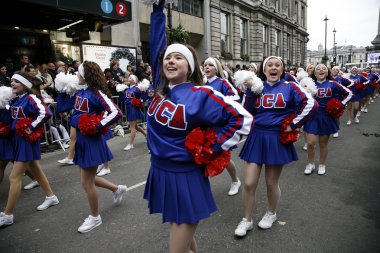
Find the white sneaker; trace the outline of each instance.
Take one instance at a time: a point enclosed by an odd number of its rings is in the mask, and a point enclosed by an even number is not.
[[[111,172],[110,168],[105,168],[103,167],[97,174],[97,176],[104,176],[111,173]]]
[[[102,224],[102,220],[100,215],[96,216],[98,217],[94,217],[90,215],[84,220],[84,221],[82,225],[78,228],[78,232],[83,233],[84,233],[88,232]]]
[[[102,164],[98,166],[97,169],[96,174],[97,174],[104,168],[104,164]]]
[[[37,208],[37,210],[41,211],[46,209],[50,207],[51,206],[53,206],[59,204],[59,202],[58,198],[54,195],[50,197],[46,197],[44,202],[40,205]]]
[[[303,150],[306,151],[307,151],[307,143],[305,143],[303,147]]]
[[[245,218],[243,218],[240,222],[235,230],[235,235],[241,237],[245,236],[247,233],[249,231],[253,229],[253,220],[249,221]]]
[[[305,169],[304,174],[309,175],[313,172],[314,169],[315,171],[315,164],[314,164],[308,163],[310,164],[307,164]]]
[[[351,120],[348,120],[346,124],[347,126],[348,124],[348,126],[352,124]]]
[[[354,120],[355,123],[358,124],[360,123],[360,121],[358,117],[356,116]]]
[[[322,164],[321,163],[318,167],[318,174],[320,175],[324,175],[326,172],[326,166]]]
[[[134,148],[134,145],[133,144],[129,144],[122,150],[127,151]]]
[[[364,108],[363,112],[366,113],[368,113],[368,109],[366,108]]]
[[[125,194],[127,190],[127,186],[125,185],[118,185],[118,189],[114,192],[113,193],[113,200],[115,204],[120,204],[122,200],[124,192]]]
[[[361,112],[359,110],[356,115],[356,117],[360,117],[361,116]]]
[[[229,189],[228,195],[231,196],[236,195],[239,191],[239,189],[241,185],[241,180],[240,182],[239,178],[237,182],[231,182],[230,191]]]
[[[360,110],[360,112],[364,112],[365,108],[363,106]]]
[[[262,229],[266,229],[271,228],[273,223],[277,220],[277,218],[276,214],[271,213],[273,212],[268,211],[261,220],[258,224],[258,226]]]
[[[3,212],[1,212],[0,215],[0,227],[4,226],[8,226],[13,224],[14,222],[14,218],[13,214],[9,215],[7,215]]]
[[[332,134],[333,138],[338,138],[339,134],[337,131],[335,134],[334,132],[333,136]]]
[[[29,184],[28,184],[24,186],[25,191],[26,190],[29,190],[34,188],[40,185],[39,184],[36,180],[31,181]]]
[[[62,164],[73,165],[74,164],[73,160],[68,158],[68,157],[65,158],[61,160],[58,160],[58,163]]]

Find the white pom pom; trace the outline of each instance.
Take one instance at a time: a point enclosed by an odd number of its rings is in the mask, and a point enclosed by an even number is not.
[[[79,79],[77,75],[67,75],[68,84],[65,88],[64,92],[70,95],[71,96],[73,96],[77,91],[81,89],[79,83]]]
[[[264,88],[263,83],[261,79],[255,75],[253,77],[251,91],[256,94],[260,94],[262,92],[263,88]]]
[[[120,93],[121,92],[122,92],[126,89],[127,89],[128,86],[124,84],[117,84],[116,89],[116,91]]]
[[[150,84],[149,80],[145,79],[142,80],[142,81],[138,83],[138,87],[140,90],[140,91],[144,92],[149,89]]]
[[[304,78],[308,77],[308,73],[302,69],[298,72],[297,72],[296,76],[299,83],[303,78]]]
[[[317,93],[317,88],[315,82],[311,79],[313,78],[307,77],[305,78],[304,78],[300,81],[300,85],[307,91],[305,92],[311,93],[312,97],[313,96]]]
[[[251,91],[257,94],[261,93],[263,89],[263,83],[260,78],[257,77],[254,72],[249,71],[245,70],[243,70],[235,72],[234,77],[236,86],[243,92],[245,92],[249,86],[250,88],[251,86]]]
[[[59,92],[68,94],[71,96],[75,94],[79,89],[78,88],[79,84],[79,80],[77,76],[78,75],[66,74],[63,72],[61,72],[56,76],[55,81],[55,89]]]
[[[55,81],[55,89],[59,92],[63,93],[66,85],[68,84],[67,76],[64,72],[60,72],[56,77],[54,81]]]
[[[6,104],[7,106],[11,100],[15,97],[15,94],[13,94],[12,89],[11,87],[3,86],[1,86],[0,89],[0,109],[2,109],[6,108]]]

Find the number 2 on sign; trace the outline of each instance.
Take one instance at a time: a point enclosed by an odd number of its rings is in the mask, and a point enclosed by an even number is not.
[[[115,10],[116,9],[117,16],[118,15],[123,17],[126,16],[127,12],[127,9],[125,4],[120,2],[117,2],[116,6]]]

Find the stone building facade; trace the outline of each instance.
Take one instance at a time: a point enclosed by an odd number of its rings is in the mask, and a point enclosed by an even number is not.
[[[288,65],[304,66],[306,64],[307,40],[307,0],[239,0],[235,1],[221,0],[210,0],[210,11],[211,55],[218,55],[222,56],[233,64],[252,61],[258,63],[264,58],[270,55],[276,55],[281,56]]]

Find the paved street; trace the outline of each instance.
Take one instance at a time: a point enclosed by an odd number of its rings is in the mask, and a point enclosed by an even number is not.
[[[211,180],[213,193],[219,209],[212,217],[201,222],[198,228],[196,236],[200,252],[380,252],[380,98],[369,109],[369,113],[362,116],[360,124],[354,124],[348,127],[343,119],[339,138],[330,140],[326,175],[320,177],[315,173],[306,177],[303,172],[306,164],[306,152],[302,150],[303,140],[295,144],[300,160],[285,167],[281,179],[282,196],[278,210],[279,221],[269,230],[261,230],[256,227],[243,239],[234,238],[234,230],[242,217],[242,209],[241,192],[233,197],[227,196],[230,180],[227,172]],[[66,155],[62,151],[44,154],[41,163],[55,193],[59,198],[61,203],[44,211],[36,211],[37,205],[41,204],[44,198],[40,187],[27,191],[23,190],[15,211],[15,223],[11,226],[0,229],[0,253],[21,252],[168,252],[168,224],[162,224],[160,215],[149,215],[146,201],[142,199],[144,188],[150,164],[148,150],[141,134],[136,138],[135,149],[128,151],[122,151],[129,137],[116,137],[109,141],[109,145],[115,157],[110,166],[112,171],[106,178],[117,184],[126,184],[130,188],[120,206],[114,206],[110,192],[100,188],[100,208],[103,221],[102,225],[89,233],[79,234],[77,229],[88,214],[89,209],[84,192],[80,184],[79,171],[76,166],[59,166],[57,161]],[[256,224],[266,210],[265,188],[261,177],[257,198],[257,205],[255,215]],[[5,179],[0,188],[0,209],[4,210],[9,186],[8,177],[11,167],[7,167]],[[243,162],[237,157],[242,145],[233,152],[233,158],[240,169],[238,172],[241,179]],[[29,179],[24,176],[23,185],[29,183]]]

